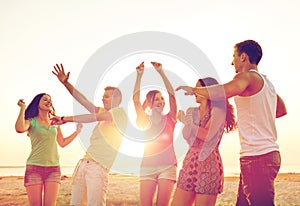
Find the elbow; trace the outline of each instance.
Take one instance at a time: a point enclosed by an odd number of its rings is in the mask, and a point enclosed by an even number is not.
[[[63,148],[68,144],[66,144],[64,139],[61,139],[57,137],[57,139],[56,140],[58,145],[62,148]]]
[[[67,144],[63,143],[58,143],[61,148],[63,148],[67,146]]]
[[[23,133],[25,131],[16,129],[16,132],[19,133]]]
[[[17,133],[24,133],[26,130],[23,128],[17,127],[16,125],[15,130]]]

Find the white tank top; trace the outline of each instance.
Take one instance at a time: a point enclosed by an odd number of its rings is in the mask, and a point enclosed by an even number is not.
[[[257,72],[262,78],[264,82],[262,89],[257,93],[251,96],[235,96],[234,98],[236,106],[237,112],[237,121],[240,141],[241,147],[240,153],[241,157],[248,156],[252,156],[265,154],[272,151],[278,151],[279,147],[276,142],[277,138],[277,134],[275,124],[276,113],[277,97],[274,87],[270,81],[268,80],[266,76],[259,73],[255,70],[251,70],[249,71]]]

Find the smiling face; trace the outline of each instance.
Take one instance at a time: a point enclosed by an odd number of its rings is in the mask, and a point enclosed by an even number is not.
[[[163,97],[161,92],[157,92],[154,97],[152,101],[151,108],[152,109],[156,109],[158,111],[162,112],[164,108],[165,104],[165,102],[164,97]]]
[[[40,110],[47,111],[51,111],[49,112],[53,111],[53,107],[51,97],[49,95],[45,94],[46,95],[43,95],[39,102],[39,105],[38,106]]]
[[[104,93],[102,99],[103,105],[105,110],[109,111],[111,109],[119,106],[122,100],[122,95],[120,90],[116,87],[107,86],[104,90]]]

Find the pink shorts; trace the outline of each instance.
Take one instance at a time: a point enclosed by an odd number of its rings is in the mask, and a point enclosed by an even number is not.
[[[43,184],[46,182],[55,182],[60,183],[61,179],[61,175],[60,166],[44,166],[30,165],[26,165],[26,168],[24,180],[24,187],[37,184]]]

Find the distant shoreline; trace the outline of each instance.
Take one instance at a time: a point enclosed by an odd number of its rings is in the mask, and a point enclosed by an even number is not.
[[[121,205],[134,206],[139,206],[139,178],[136,176],[124,176],[116,174],[110,174],[109,179],[107,199],[107,206]],[[274,184],[276,192],[275,195],[276,206],[282,205],[289,206],[300,205],[300,173],[279,173]],[[28,205],[28,199],[24,185],[24,180],[23,176],[0,176],[0,195],[1,205],[5,206],[14,205]],[[218,197],[216,206],[231,206],[235,204],[239,178],[238,176],[224,177],[224,190]],[[72,186],[72,176],[62,175],[60,189],[57,202],[57,205],[69,205],[70,201]]]
[[[300,182],[300,173],[290,172],[286,173],[279,173],[276,178],[276,181],[280,181],[280,182],[284,181],[291,182]],[[113,179],[117,179],[121,180],[124,179],[129,180],[127,179],[138,180],[139,178],[139,177],[135,175],[126,175],[118,174],[112,173],[114,174],[110,174],[110,178]],[[0,181],[3,180],[12,180],[23,179],[24,176],[19,176],[10,175],[6,176],[0,176]],[[226,176],[224,177],[225,181],[237,181],[239,178],[239,176]],[[63,180],[68,179],[72,179],[72,175],[68,175],[62,174],[61,179]]]

